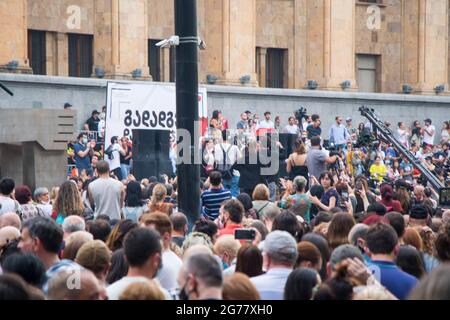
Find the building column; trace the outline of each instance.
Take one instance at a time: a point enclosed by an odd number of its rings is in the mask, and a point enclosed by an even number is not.
[[[0,42],[1,46],[0,51],[0,72],[23,73],[32,73],[32,69],[30,68],[28,56],[28,39],[27,16],[27,0],[2,0],[0,3]]]
[[[132,74],[134,70],[140,70],[141,75],[134,78],[144,80],[152,79],[149,73],[148,60],[148,1],[144,0],[129,0],[125,1],[113,0],[95,0],[94,47],[94,68],[102,68],[105,73],[105,78],[118,79],[129,79],[133,78]]]
[[[207,69],[207,74],[218,77],[217,84],[228,85],[235,85],[258,86],[257,74],[255,72],[255,30],[256,0],[211,0],[205,2],[207,19],[206,17],[207,32],[206,37]],[[250,81],[246,83],[242,84],[240,79],[245,76],[250,76]]]
[[[160,53],[161,55],[160,63],[161,81],[166,82],[170,82],[170,49],[171,48],[167,47],[166,48],[162,48]]]
[[[448,93],[448,18],[448,8],[449,4],[448,0],[414,0],[410,1],[402,1],[404,15],[403,26],[403,83],[409,84],[413,87],[414,93],[423,94],[435,94],[435,87],[441,85],[445,85],[445,91]],[[415,15],[417,18],[412,20]]]
[[[257,66],[258,80],[259,86],[264,87],[266,86],[266,64],[267,48],[259,48],[258,52],[257,53]]]
[[[356,91],[355,68],[355,0],[349,0],[333,1],[331,0],[306,0],[307,37],[306,60],[306,75],[307,79],[302,79],[303,81],[314,80],[318,82],[320,90],[342,90],[341,85],[344,81],[350,81],[351,86],[345,90]]]

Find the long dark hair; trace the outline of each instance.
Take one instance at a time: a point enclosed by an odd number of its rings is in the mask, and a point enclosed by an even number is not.
[[[137,207],[142,206],[142,191],[140,183],[136,181],[130,181],[127,186],[126,191],[126,195],[125,202],[127,207]]]
[[[220,111],[218,110],[214,110],[212,114],[212,119],[216,119],[217,120],[219,119],[219,115]]]
[[[302,269],[297,269],[291,272],[286,282],[284,294],[284,300],[311,300],[313,295],[313,290],[318,283],[318,274],[315,270],[307,268],[300,268]]]

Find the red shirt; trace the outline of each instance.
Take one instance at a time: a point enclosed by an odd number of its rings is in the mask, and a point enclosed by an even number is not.
[[[388,201],[388,200],[383,199],[379,202],[382,204],[387,208],[389,213],[389,207],[393,208],[392,209],[391,211],[395,211],[401,213],[403,212],[401,204],[398,200],[392,200]]]
[[[219,237],[223,235],[233,235],[234,237],[234,230],[237,229],[242,228],[244,227],[240,224],[228,223],[224,228],[219,231]]]

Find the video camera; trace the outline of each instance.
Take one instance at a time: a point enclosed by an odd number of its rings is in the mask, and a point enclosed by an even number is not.
[[[295,113],[295,117],[299,123],[300,124],[301,124],[303,119],[307,119],[308,117],[307,113],[307,109],[305,107],[301,106]]]

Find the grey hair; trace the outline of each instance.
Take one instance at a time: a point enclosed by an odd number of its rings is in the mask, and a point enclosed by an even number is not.
[[[221,287],[223,283],[222,269],[219,263],[215,257],[211,254],[207,253],[197,253],[188,256],[185,262],[185,269],[184,269],[187,274],[192,274],[196,277],[201,280],[206,287]]]
[[[85,223],[84,219],[78,216],[69,216],[64,219],[62,226],[64,232],[68,233],[72,233],[78,231],[85,231]]]
[[[280,208],[277,206],[267,206],[266,210],[264,212],[263,218],[269,219],[270,220],[274,220],[281,212]]]
[[[34,192],[34,199],[36,199],[43,194],[48,193],[49,193],[49,190],[47,188],[43,187],[38,187],[40,188],[36,188]]]
[[[296,176],[293,181],[293,185],[295,189],[296,192],[302,190],[304,190],[306,186],[307,182],[306,178],[302,176]]]
[[[285,231],[276,230],[268,234],[264,242],[264,246],[263,250],[270,258],[272,260],[277,263],[293,266],[297,259],[298,255],[297,248],[297,244],[293,236],[289,233]]]
[[[333,270],[335,270],[336,265],[348,258],[357,258],[363,262],[364,262],[364,259],[360,251],[357,247],[348,244],[344,244],[339,246],[335,249],[333,251],[330,258],[330,263]]]
[[[369,226],[365,224],[359,223],[357,224],[355,224],[351,229],[348,235],[348,239],[349,243],[355,246],[357,246],[357,242],[358,238],[363,237],[369,228]]]

